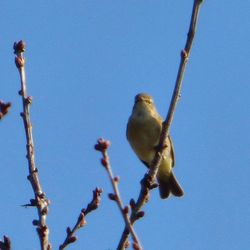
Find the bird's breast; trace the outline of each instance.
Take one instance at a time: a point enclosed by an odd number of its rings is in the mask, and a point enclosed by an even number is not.
[[[161,126],[154,117],[138,117],[138,116],[135,118],[131,117],[128,124],[127,130],[127,134],[128,142],[129,140],[131,146],[136,153],[140,159],[150,164],[155,154],[155,146],[157,146],[159,141],[159,137],[161,132]]]

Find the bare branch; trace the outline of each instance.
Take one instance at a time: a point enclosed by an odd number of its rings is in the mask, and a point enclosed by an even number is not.
[[[23,111],[21,115],[24,125],[26,137],[27,161],[28,159],[29,173],[28,178],[34,191],[35,199],[32,199],[31,205],[37,207],[37,210],[39,219],[33,221],[33,225],[35,225],[39,236],[41,248],[43,250],[48,250],[52,248],[49,242],[49,229],[46,223],[46,220],[48,212],[49,203],[50,203],[42,189],[39,179],[38,170],[35,163],[34,146],[32,131],[32,126],[30,116],[30,105],[32,102],[32,97],[27,95],[27,89],[25,73],[25,60],[23,55],[25,50],[25,43],[22,41],[18,41],[20,42],[14,43],[14,53],[16,54],[15,61],[17,67],[20,75],[21,85],[21,89],[19,92],[22,98],[23,107]]]
[[[189,57],[190,51],[192,46],[197,24],[197,20],[200,7],[202,0],[194,0],[193,8],[192,13],[189,30],[185,46],[181,53],[181,58],[178,72],[176,80],[175,87],[173,92],[171,101],[167,116],[164,122],[160,139],[157,152],[156,153],[149,171],[141,181],[141,190],[138,198],[132,209],[132,214],[131,212],[130,220],[132,225],[137,219],[137,215],[141,208],[147,201],[149,197],[149,191],[154,185],[155,178],[161,161],[164,148],[164,143],[169,133],[169,131],[173,118],[174,114],[180,94],[181,87],[186,65]],[[128,239],[129,233],[126,226],[123,232],[117,249],[125,249]]]
[[[93,192],[93,196],[92,201],[88,204],[86,209],[82,209],[78,217],[77,221],[72,230],[68,227],[67,227],[66,231],[67,235],[62,245],[60,245],[59,250],[62,250],[66,248],[69,244],[74,243],[77,239],[77,237],[73,234],[75,234],[77,230],[86,225],[86,221],[85,219],[86,215],[99,207],[100,203],[101,196],[102,192],[102,189],[96,188]]]
[[[108,153],[107,151],[110,145],[110,142],[103,139],[99,139],[96,144],[95,147],[96,150],[101,152],[103,157],[101,160],[101,163],[104,167],[107,172],[112,186],[115,194],[111,193],[109,194],[109,198],[114,201],[116,202],[123,217],[126,227],[131,234],[133,241],[133,248],[137,250],[141,250],[142,248],[137,235],[133,227],[129,217],[129,208],[128,206],[124,206],[120,195],[118,187],[119,177],[114,177],[112,171],[109,159]]]

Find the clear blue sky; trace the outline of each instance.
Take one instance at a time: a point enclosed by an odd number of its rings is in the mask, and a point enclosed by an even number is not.
[[[31,223],[37,216],[36,210],[21,208],[34,195],[26,178],[28,172],[27,167],[24,128],[20,117],[21,99],[17,94],[20,87],[19,77],[15,66],[12,48],[13,42],[22,39],[27,42],[26,65],[29,94],[34,98],[31,111],[36,152],[36,160],[43,188],[51,202],[48,220],[51,241],[54,249],[65,239],[65,227],[73,225],[81,208],[91,200],[93,190],[96,186],[104,188],[104,192],[100,208],[87,217],[87,226],[76,233],[80,240],[67,249],[104,250],[115,249],[124,226],[116,204],[107,198],[107,194],[112,191],[107,175],[99,163],[100,154],[92,149],[98,137],[104,137],[112,141],[110,154],[113,172],[121,177],[120,190],[124,203],[128,203],[131,197],[137,198],[140,188],[139,183],[146,170],[133,153],[125,137],[126,124],[131,111],[135,94],[145,91],[153,96],[158,109],[162,116],[166,116],[179,62],[179,55],[186,38],[193,1],[142,0],[110,1],[99,1],[95,0],[53,1],[44,0],[32,1],[3,0],[0,4],[0,68],[0,99],[13,102],[10,114],[0,123],[1,143],[1,169],[0,186],[1,194],[0,217],[0,236],[6,234],[12,239],[13,249],[28,250],[39,249],[38,237]],[[209,0],[204,2],[201,10],[197,34],[184,79],[181,99],[178,105],[171,131],[176,153],[176,174],[185,191],[185,196],[181,199],[174,198],[164,201],[159,198],[158,189],[152,192],[150,202],[144,207],[145,217],[134,226],[145,250],[159,249],[180,250],[248,250],[250,243],[250,194],[250,140],[249,131],[250,123],[249,78],[250,39],[249,30],[250,1]]]

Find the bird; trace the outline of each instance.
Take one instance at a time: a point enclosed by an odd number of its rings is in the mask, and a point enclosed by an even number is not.
[[[150,168],[152,162],[156,153],[159,142],[163,124],[163,120],[159,114],[154,104],[153,98],[149,95],[145,93],[140,93],[135,96],[135,99],[133,109],[127,124],[126,135],[128,141],[133,150],[138,157],[147,168]],[[160,197],[164,199],[168,198],[171,194],[174,196],[180,197],[184,195],[184,191],[177,180],[173,172],[173,168],[175,164],[175,156],[173,143],[171,137],[168,135],[164,144],[164,148],[162,158],[159,167],[157,175],[157,179],[159,186]]]

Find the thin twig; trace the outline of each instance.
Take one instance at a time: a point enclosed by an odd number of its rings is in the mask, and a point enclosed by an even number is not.
[[[11,103],[9,102],[6,103],[1,100],[0,101],[0,120],[7,114],[11,106]]]
[[[140,242],[136,233],[133,227],[129,217],[129,207],[127,206],[124,207],[119,191],[118,187],[119,177],[114,177],[112,171],[107,150],[110,146],[110,142],[100,138],[95,146],[95,149],[101,152],[103,157],[101,160],[101,164],[103,165],[107,172],[115,194],[111,193],[109,194],[109,198],[114,201],[116,202],[123,217],[126,227],[129,231],[131,234],[133,241],[133,248],[137,250],[141,250],[142,248]]]
[[[62,250],[66,248],[69,244],[74,243],[77,239],[77,237],[75,235],[76,231],[82,227],[83,227],[86,225],[86,221],[85,219],[86,215],[99,207],[100,203],[101,196],[102,192],[102,189],[96,188],[93,192],[93,196],[92,201],[88,204],[86,209],[82,209],[78,217],[77,221],[72,230],[68,227],[67,227],[66,231],[67,235],[62,245],[60,245],[59,250]]]
[[[48,212],[49,203],[50,203],[42,189],[39,179],[38,172],[35,162],[34,149],[34,145],[32,131],[32,126],[30,116],[30,105],[32,101],[32,97],[27,95],[27,89],[25,73],[25,60],[23,55],[25,50],[25,44],[22,40],[17,43],[14,43],[14,53],[16,54],[15,61],[17,67],[20,75],[21,85],[21,89],[18,93],[22,96],[23,110],[21,116],[23,119],[26,137],[26,141],[27,157],[29,169],[29,174],[27,178],[30,182],[34,192],[35,198],[30,200],[32,206],[36,206],[38,214],[38,220],[33,220],[33,224],[36,228],[39,236],[41,248],[43,250],[48,250],[52,248],[49,242],[49,229],[46,223],[46,220]]]
[[[177,105],[178,100],[180,96],[180,92],[182,84],[183,77],[190,52],[192,45],[196,29],[197,24],[197,20],[200,7],[202,0],[194,0],[189,30],[185,46],[181,53],[181,58],[179,68],[173,93],[167,116],[164,122],[160,139],[157,152],[156,153],[149,171],[142,180],[141,185],[141,190],[138,198],[133,208],[131,213],[130,220],[132,225],[137,219],[136,215],[140,210],[143,205],[147,202],[149,195],[149,191],[152,187],[154,185],[154,181],[162,158],[162,154],[164,150],[164,143],[169,133],[170,126],[173,120],[174,113]],[[125,248],[128,240],[129,233],[126,227],[123,232],[117,249],[121,250]]]

